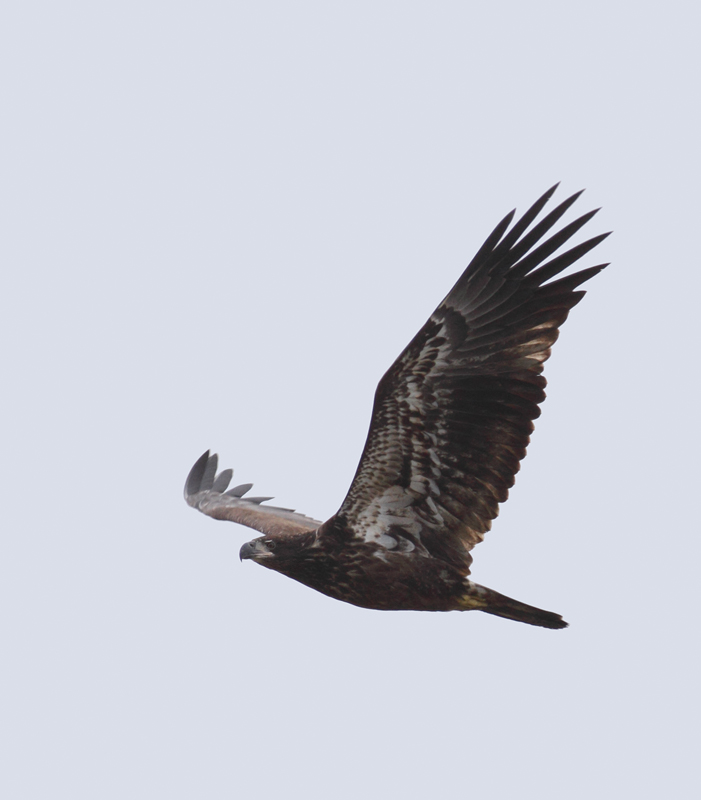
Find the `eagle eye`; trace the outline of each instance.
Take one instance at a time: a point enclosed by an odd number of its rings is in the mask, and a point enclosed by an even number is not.
[[[267,547],[270,550],[274,550],[276,547],[276,542],[272,540],[265,540],[264,543]]]

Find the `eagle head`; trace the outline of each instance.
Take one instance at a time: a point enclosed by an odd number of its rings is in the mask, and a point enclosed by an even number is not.
[[[284,566],[304,558],[305,551],[312,545],[316,537],[312,532],[308,534],[287,534],[277,533],[256,538],[244,544],[239,551],[240,560],[249,559],[274,570],[283,570]]]

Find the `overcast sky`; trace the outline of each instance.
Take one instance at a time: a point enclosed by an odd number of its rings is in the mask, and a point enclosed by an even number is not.
[[[7,2],[0,13],[2,291],[3,408],[0,708],[2,798],[372,799],[479,796],[488,800],[696,797],[699,747],[698,659],[699,248],[699,16],[693,2],[208,2],[23,2]],[[376,382],[449,289],[496,222],[515,205],[522,211],[558,179],[560,199],[586,186],[574,212],[604,207],[583,234],[616,231],[582,265],[611,261],[565,326],[547,368],[548,398],[515,488],[487,540],[474,551],[473,579],[512,597],[563,614],[570,629],[546,631],[478,613],[379,613],[341,604],[236,556],[252,531],[195,514],[182,500],[182,486],[193,461],[209,447],[255,491],[319,519],[332,515],[346,493],[363,446]]]

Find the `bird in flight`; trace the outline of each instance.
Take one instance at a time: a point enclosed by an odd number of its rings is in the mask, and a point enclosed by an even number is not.
[[[469,579],[472,548],[484,538],[514,482],[545,396],[544,364],[570,311],[586,293],[578,288],[608,265],[604,263],[552,280],[606,238],[607,232],[554,255],[597,211],[590,211],[551,235],[551,230],[582,192],[572,195],[533,225],[558,186],[551,188],[513,225],[513,210],[494,229],[450,292],[378,383],[367,441],[348,494],[336,514],[324,523],[287,509],[263,504],[273,498],[245,497],[251,483],[228,489],[233,473],[229,468],[217,474],[218,456],[205,452],[192,468],[185,485],[186,502],[208,516],[249,526],[262,534],[243,545],[239,556],[281,573],[331,597],[368,609],[429,611],[476,610],[546,628],[567,627],[561,616],[506,597]]]

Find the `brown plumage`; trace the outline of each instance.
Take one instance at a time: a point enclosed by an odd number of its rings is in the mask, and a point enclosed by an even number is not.
[[[268,498],[244,498],[250,483],[226,492],[232,470],[216,475],[217,457],[206,452],[195,464],[184,487],[187,503],[210,516],[244,524],[265,534],[241,547],[241,559],[251,559],[332,597],[367,608],[444,611],[478,609],[491,614],[549,628],[566,627],[561,616],[520,603],[470,581],[471,549],[483,539],[513,483],[546,392],[543,365],[571,308],[586,294],[577,288],[608,265],[602,264],[551,281],[609,235],[601,234],[549,260],[596,212],[589,212],[542,241],[580,194],[571,196],[528,230],[556,189],[550,189],[509,229],[514,211],[497,226],[442,303],[380,381],[377,388],[369,434],[350,490],[338,512],[323,524],[290,510],[263,505]]]

